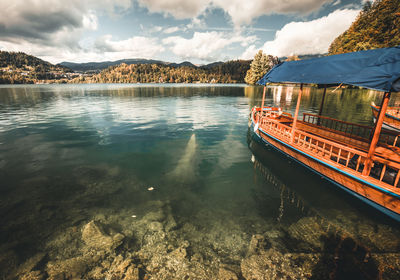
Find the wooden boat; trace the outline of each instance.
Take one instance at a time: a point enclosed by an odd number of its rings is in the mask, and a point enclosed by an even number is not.
[[[391,217],[400,222],[400,150],[399,146],[400,136],[396,133],[381,130],[389,99],[392,91],[398,91],[400,83],[400,47],[337,55],[301,61],[285,62],[275,67],[264,76],[258,83],[265,86],[261,106],[252,108],[250,116],[250,125],[254,138],[274,148],[325,178],[337,186]],[[367,126],[343,121],[321,115],[327,87],[334,84],[345,84],[363,86],[384,92],[375,126]],[[277,108],[264,106],[266,83],[301,83],[294,116]],[[301,96],[303,91],[303,84],[323,84],[325,88],[319,114],[304,113],[302,119],[298,119]],[[381,67],[386,67],[387,77],[385,81],[378,81],[376,77],[383,78]],[[366,67],[367,71],[363,72]]]
[[[384,117],[383,124],[383,128],[389,130],[395,131],[400,133],[400,107],[388,107]],[[380,107],[372,103],[371,105],[374,122],[376,122]]]

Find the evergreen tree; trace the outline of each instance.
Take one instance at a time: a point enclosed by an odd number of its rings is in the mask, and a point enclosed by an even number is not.
[[[272,55],[267,55],[262,52],[262,50],[260,50],[255,56],[251,64],[250,63],[250,68],[247,72],[246,74],[245,81],[246,83],[254,85],[259,80],[275,65],[279,63],[279,61],[278,57],[270,56]]]
[[[369,1],[365,2],[363,9],[349,29],[335,39],[331,44],[329,48],[329,54],[336,54],[377,48],[392,47],[400,45],[400,0],[377,0],[372,3]]]

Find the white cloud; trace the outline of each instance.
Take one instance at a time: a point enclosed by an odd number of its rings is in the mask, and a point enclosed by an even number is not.
[[[183,0],[137,0],[140,5],[147,8],[151,12],[155,12],[162,13],[166,15],[171,15],[177,19],[183,19],[195,17],[205,10],[209,4],[210,0],[197,0],[193,1]]]
[[[88,13],[83,15],[82,20],[82,22],[83,28],[91,30],[97,30],[98,26],[98,19],[94,11],[89,11]]]
[[[262,48],[265,53],[278,56],[282,56],[310,54],[317,54],[326,53],[332,41],[349,27],[359,13],[359,10],[336,10],[327,16],[314,20],[306,22],[291,22],[287,24],[280,30],[276,32],[275,39],[272,41],[267,41]]]
[[[93,43],[91,45],[84,48],[70,49],[59,46],[45,46],[38,44],[25,41],[16,43],[9,42],[0,40],[0,49],[16,51],[22,51],[30,54],[34,54],[51,63],[58,63],[62,61],[88,62],[93,61],[118,60],[128,58],[153,58],[160,57],[160,53],[164,52],[164,47],[160,45],[157,39],[148,37],[136,36],[123,40],[113,40],[112,35],[106,35],[99,38]]]
[[[216,6],[221,8],[230,15],[235,26],[239,26],[245,24],[250,24],[252,20],[260,16],[276,13],[281,14],[309,14],[320,9],[323,5],[332,1],[333,0],[301,0],[293,1],[271,0],[255,0],[251,1],[235,0],[212,0]]]
[[[85,31],[90,30],[96,30],[98,27],[98,15],[107,14],[114,17],[130,8],[132,4],[132,0],[87,0],[83,1],[77,0],[62,1],[48,0],[16,0],[10,1],[0,0],[0,46],[3,50],[14,51],[21,51],[47,59],[52,62],[59,62],[64,59],[74,57],[72,54],[81,55],[84,61],[87,57],[94,57],[96,52],[86,55],[87,51],[82,47],[81,42],[88,39],[81,39]]]
[[[159,44],[157,38],[152,38],[140,36],[135,36],[125,40],[116,41],[112,40],[112,35],[107,35],[102,37],[96,41],[96,48],[100,50],[100,53],[104,51],[104,55],[110,59],[133,58],[153,58],[160,53],[164,51],[164,47]]]
[[[163,29],[163,27],[161,26],[155,26],[151,27],[148,31],[151,33],[157,33],[162,31]],[[142,26],[144,25],[141,25],[141,29],[143,30],[146,29]]]
[[[253,0],[249,1],[237,0],[198,0],[194,1],[182,0],[137,0],[141,6],[147,7],[150,12],[157,12],[172,16],[178,19],[184,19],[196,17],[206,11],[206,9],[210,7],[223,9],[231,17],[232,21],[236,27],[245,24],[250,24],[252,20],[262,15],[266,15],[275,13],[282,14],[309,14],[320,9],[323,5],[335,1],[333,0],[299,0],[293,1],[271,0]]]
[[[175,33],[176,32],[180,30],[180,28],[175,26],[173,27],[166,28],[163,32],[167,34]]]
[[[64,34],[64,38],[70,38],[75,39],[68,42],[66,47],[74,46],[78,48],[78,39],[84,30],[96,30],[98,27],[98,14],[107,13],[114,16],[126,10],[131,7],[131,0],[118,0],[114,1],[108,0],[88,0],[84,1],[76,0],[69,0],[67,4],[65,1],[43,0],[20,0],[8,1],[0,0],[0,40],[12,42],[21,42],[25,40],[29,40],[29,42],[40,43],[44,45],[58,45],[65,44],[65,41],[60,34]]]
[[[174,36],[166,38],[161,42],[166,45],[172,45],[171,48],[172,52],[183,59],[198,59],[208,61],[214,61],[225,57],[224,48],[225,48],[234,43],[240,43],[244,41],[251,42],[255,41],[255,36],[244,37],[240,35],[230,34],[212,31],[213,32],[195,32],[192,38],[188,39],[178,36]]]
[[[255,45],[250,45],[240,57],[239,57],[240,59],[249,60],[253,59],[255,55],[259,50],[260,49],[257,49]]]

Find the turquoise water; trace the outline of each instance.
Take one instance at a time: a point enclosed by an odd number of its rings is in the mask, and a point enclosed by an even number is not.
[[[96,279],[93,270],[98,269],[100,278],[111,273],[115,258],[119,255],[131,260],[140,271],[139,279],[179,279],[183,275],[189,279],[213,279],[226,267],[240,279],[258,279],[257,267],[267,266],[268,260],[279,255],[283,264],[295,254],[303,254],[314,261],[294,261],[288,266],[299,267],[291,271],[276,264],[275,275],[324,279],[330,275],[337,279],[360,277],[374,280],[379,273],[388,279],[398,275],[398,260],[400,249],[400,228],[394,222],[279,154],[252,141],[248,134],[248,116],[252,107],[261,102],[262,88],[239,85],[66,85],[0,86],[0,256],[0,275],[7,280],[33,272],[56,280],[57,273],[68,279],[75,277],[63,272],[54,272],[54,267],[68,267],[67,261],[85,256],[93,246],[82,233],[89,221],[96,221],[105,237],[120,233],[125,237],[122,242],[76,272],[75,278]],[[339,89],[328,93],[324,110],[325,115],[363,124],[371,124],[370,101],[379,102],[381,95],[375,92]],[[294,112],[298,88],[270,87],[267,93],[266,103]],[[160,255],[167,255],[184,246],[185,253],[182,262],[193,270],[161,272],[168,262],[160,259]],[[321,95],[317,89],[307,89],[302,99],[301,112],[318,112]],[[265,257],[265,264],[249,264],[255,254]],[[37,255],[43,256],[27,271],[27,263]],[[254,252],[254,243],[265,244]],[[301,277],[299,268],[309,272]],[[395,95],[391,103],[397,103]]]

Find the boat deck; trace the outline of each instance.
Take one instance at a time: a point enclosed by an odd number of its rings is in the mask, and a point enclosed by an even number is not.
[[[369,147],[370,143],[368,138],[364,138],[360,136],[345,133],[341,131],[332,129],[304,121],[299,120],[297,123],[296,128],[301,131],[320,137],[332,142],[342,145],[347,145],[364,152],[368,152]],[[394,145],[390,145],[381,141],[374,154],[385,159],[393,160],[400,163],[400,148]],[[285,116],[281,118],[275,118],[278,122],[291,127],[293,122],[293,118]],[[395,136],[393,133],[387,132],[391,136]],[[310,114],[304,114],[307,115],[312,115]],[[341,122],[341,121],[335,120]]]
[[[339,169],[345,170],[357,176],[367,177],[375,183],[379,185],[383,185],[391,191],[400,194],[400,148],[395,145],[400,144],[400,140],[398,135],[392,132],[386,132],[382,134],[373,157],[373,166],[367,176],[362,175],[369,147],[369,137],[373,128],[369,126],[360,125],[342,121],[326,117],[305,113],[302,120],[297,121],[296,128],[292,136],[292,132],[293,117],[289,114],[280,112],[279,114],[269,114],[261,118],[260,128],[281,140],[302,151],[313,156],[315,158],[325,161]]]

